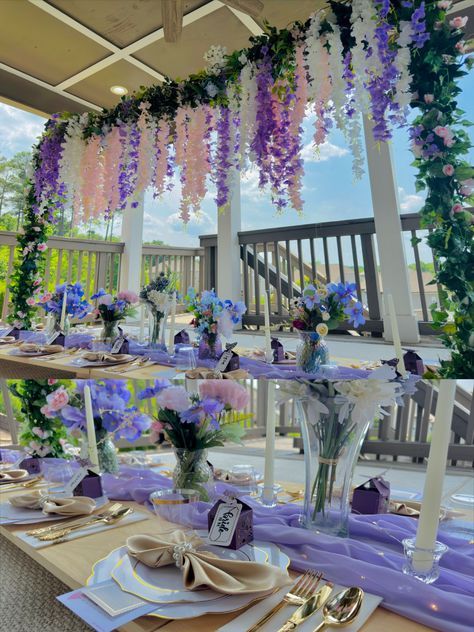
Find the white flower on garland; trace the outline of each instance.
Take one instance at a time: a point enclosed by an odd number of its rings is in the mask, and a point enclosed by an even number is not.
[[[396,86],[396,91],[393,97],[393,102],[398,104],[400,109],[398,117],[402,123],[406,120],[406,109],[409,105],[413,97],[410,89],[412,77],[409,71],[411,56],[409,48],[409,44],[411,43],[412,31],[411,23],[406,21],[400,21],[400,31],[397,42],[399,47],[395,61],[395,65],[399,74]]]
[[[309,28],[306,33],[305,39],[306,49],[306,56],[308,68],[308,97],[312,100],[316,101],[318,96],[318,88],[321,81],[321,66],[320,62],[322,45],[320,39],[320,34],[321,22],[324,15],[321,11],[312,15]]]
[[[256,69],[255,64],[247,63],[242,69],[240,75],[240,90],[241,94],[240,101],[240,141],[241,167],[244,168],[248,154],[248,148],[251,142],[254,137],[256,125],[256,114],[257,110],[256,103],[257,94]]]
[[[374,5],[371,0],[353,0],[352,5],[351,24],[352,22],[352,35],[355,40],[355,44],[351,50],[352,54],[352,64],[354,76],[354,98],[359,110],[363,113],[368,113],[370,108],[369,103],[369,93],[366,87],[369,76],[374,73],[378,75],[380,69],[377,55],[373,54],[367,59],[367,52],[364,47],[364,42],[367,42],[370,47],[375,48],[375,27],[377,23],[376,18]]]
[[[223,46],[213,45],[204,55],[204,59],[206,63],[206,69],[208,74],[215,75],[219,75],[221,71],[225,64],[225,57],[227,54],[227,48]]]
[[[335,22],[335,16],[331,15],[328,20],[331,24],[332,32],[327,32],[326,37],[330,48],[329,63],[329,67],[332,86],[332,99],[334,106],[334,118],[338,127],[343,133],[346,139],[348,139],[345,114],[344,110],[346,103],[346,83],[344,78],[343,47],[341,40],[341,33],[339,28]]]
[[[339,413],[340,419],[346,418],[349,406],[353,403],[352,420],[356,423],[364,423],[367,419],[378,420],[387,414],[382,407],[396,405],[401,387],[399,383],[386,380],[374,379],[369,379],[363,380],[350,380],[342,382],[337,382],[333,385],[336,390],[346,401],[341,400],[342,405]]]
[[[67,190],[67,199],[71,207],[73,206],[75,197],[80,191],[82,186],[81,181],[82,174],[81,165],[82,158],[86,147],[86,143],[83,139],[83,129],[87,122],[87,114],[83,114],[79,117],[74,117],[70,119],[65,132],[64,141],[62,144],[63,149],[61,158],[59,162],[59,181],[65,183]]]

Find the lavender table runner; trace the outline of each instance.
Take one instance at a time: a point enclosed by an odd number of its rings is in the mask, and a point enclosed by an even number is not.
[[[357,585],[370,592],[384,597],[383,607],[415,621],[443,632],[471,632],[474,624],[472,605],[474,597],[474,544],[440,531],[437,537],[451,548],[442,559],[440,577],[434,585],[429,586],[401,573],[403,562],[402,539],[415,534],[417,521],[412,518],[392,515],[350,516],[350,537],[345,539],[314,533],[298,526],[299,508],[292,503],[271,509],[263,508],[251,499],[247,499],[254,509],[254,538],[272,541],[279,546],[290,556],[294,570],[319,569],[331,580],[346,585]],[[111,499],[131,500],[148,505],[148,496],[153,491],[171,486],[170,480],[149,469],[123,466],[119,476],[103,475],[104,490]],[[207,528],[207,514],[211,504],[199,503],[198,507],[188,507],[188,527]],[[218,494],[230,487],[219,483],[217,489]]]

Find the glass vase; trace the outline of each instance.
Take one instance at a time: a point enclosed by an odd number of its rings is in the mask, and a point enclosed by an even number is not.
[[[296,365],[302,370],[307,373],[316,373],[320,365],[329,364],[329,349],[323,337],[315,331],[301,331],[300,329],[299,334],[300,340],[296,349]]]
[[[176,464],[173,474],[173,479],[174,487],[178,489],[191,489],[196,491],[202,501],[209,501],[213,485],[213,472],[207,460],[207,450],[197,450],[193,451],[185,449],[181,449],[175,448]]]
[[[148,329],[149,333],[148,340],[148,346],[153,349],[158,349],[162,348],[166,351],[166,346],[163,341],[164,339],[164,330],[166,319],[166,308],[163,308],[164,312],[147,304],[148,318]]]
[[[99,464],[99,468],[102,473],[109,473],[116,474],[119,470],[119,465],[117,455],[117,451],[113,442],[108,434],[108,432],[104,430],[96,430],[97,445],[97,449]]]
[[[103,326],[102,331],[100,337],[101,342],[108,346],[112,346],[114,342],[119,335],[118,325],[119,327],[119,321],[103,321]]]
[[[68,335],[70,331],[71,327],[69,316],[66,313],[64,321],[64,326],[65,327],[61,328],[61,314],[57,313],[59,314],[54,314],[53,313],[46,331],[47,338],[50,338],[54,333],[58,332]]]
[[[222,343],[219,334],[214,334],[202,333],[199,343],[198,355],[199,359],[217,359],[222,353]]]
[[[371,421],[370,419],[356,422],[352,419],[353,404],[348,403],[346,399],[335,394],[331,386],[315,386],[315,394],[297,400],[296,404],[301,423],[301,431],[303,440],[305,467],[305,486],[304,509],[300,524],[309,529],[343,537],[348,536],[348,519],[350,511],[349,499],[354,472],[363,442]]]

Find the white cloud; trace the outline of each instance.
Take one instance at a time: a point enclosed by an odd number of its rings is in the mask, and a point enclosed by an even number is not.
[[[4,104],[0,102],[0,153],[9,156],[20,151],[28,151],[37,140],[43,130],[45,120],[41,117]]]
[[[315,148],[312,142],[305,145],[302,150],[301,155],[305,162],[323,162],[334,158],[338,158],[346,155],[349,153],[348,149],[341,147],[326,140],[319,148]]]
[[[418,194],[407,194],[403,187],[398,187],[400,206],[401,210],[407,213],[415,212],[419,210],[422,206],[424,202],[424,197]]]

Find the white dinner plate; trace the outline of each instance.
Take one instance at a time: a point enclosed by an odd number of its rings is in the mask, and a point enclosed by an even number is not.
[[[173,619],[183,619],[201,616],[208,613],[230,612],[238,610],[267,595],[269,592],[261,592],[243,595],[225,595],[215,592],[212,599],[189,602],[189,596],[212,591],[183,591],[187,600],[176,603],[164,603],[151,613],[151,616]],[[125,556],[128,558],[126,546],[114,550],[105,558],[96,562],[86,584],[90,586],[109,580],[114,570]],[[239,554],[240,559],[248,559],[247,554],[252,559],[252,550],[258,549],[257,558],[286,570],[290,562],[289,558],[274,544],[258,541],[246,546],[248,552]],[[179,573],[177,568],[169,566],[170,570]],[[229,550],[219,548],[221,555],[223,550]],[[175,595],[172,600],[177,600]],[[237,552],[228,551],[232,554]],[[203,535],[202,531],[198,534]]]
[[[2,502],[0,505],[0,524],[32,524],[65,519],[69,518],[74,519],[87,516],[87,514],[75,515],[69,515],[65,516],[57,514],[46,514],[42,513],[41,509],[32,509],[17,507],[15,507],[8,502]],[[96,508],[99,508],[108,502],[108,498],[104,496],[103,497],[96,499]]]

